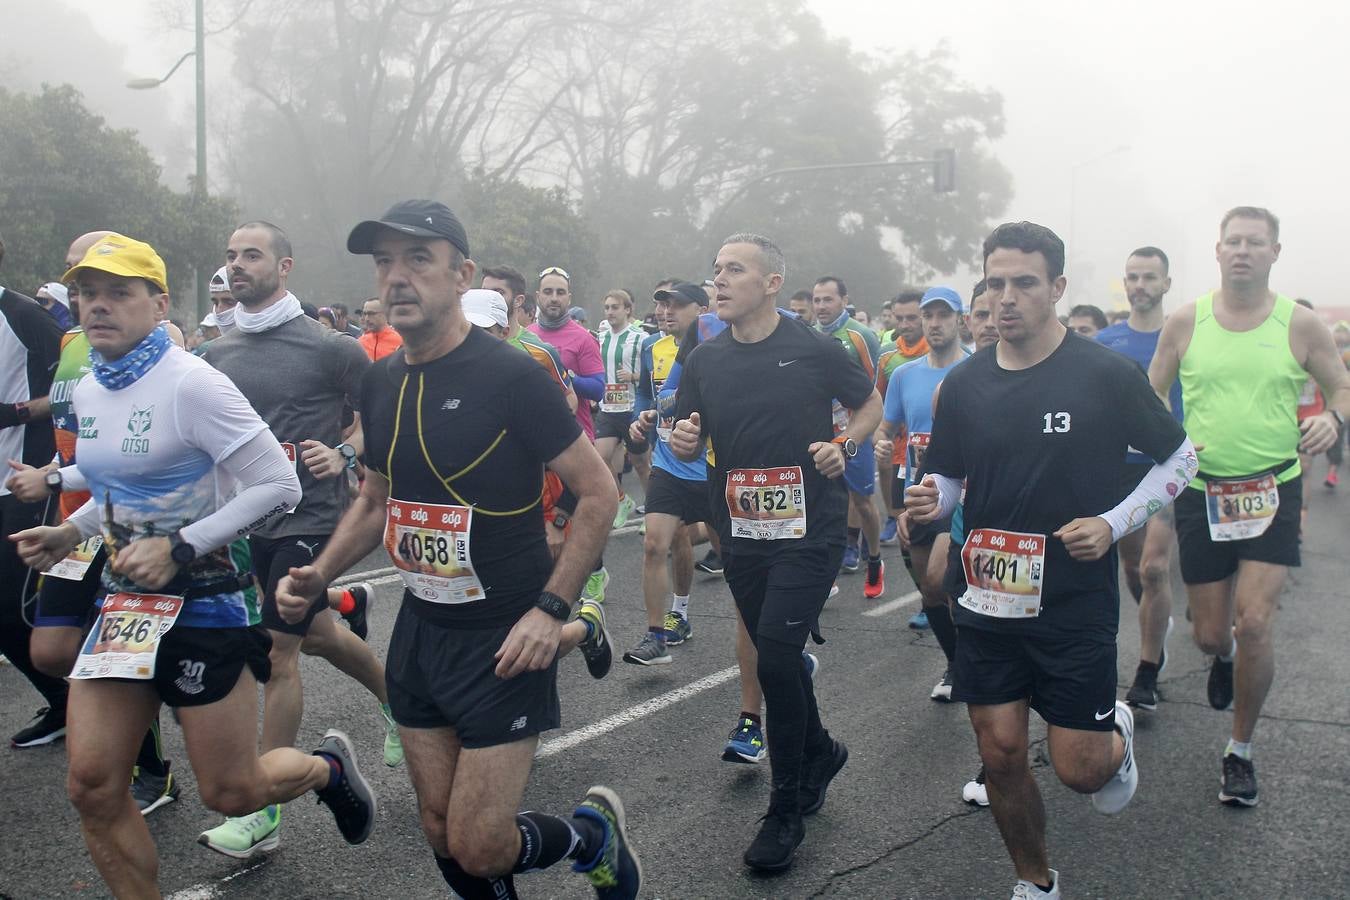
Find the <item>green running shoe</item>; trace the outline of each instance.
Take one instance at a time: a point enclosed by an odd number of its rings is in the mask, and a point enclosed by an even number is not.
[[[401,765],[404,760],[404,751],[398,727],[393,718],[391,710],[388,704],[382,704],[380,708],[386,724],[386,733],[384,743],[384,753],[383,757],[385,765],[392,768]]]
[[[223,824],[200,834],[197,840],[199,844],[224,855],[238,859],[248,859],[259,853],[276,849],[279,844],[280,806],[272,805],[248,816],[227,818]]]
[[[602,567],[589,576],[581,594],[581,600],[590,600],[596,603],[604,603],[606,589],[610,581],[610,576],[606,568]]]
[[[617,530],[625,525],[635,509],[636,505],[632,498],[626,495],[619,502],[615,518],[614,518],[612,527]]]

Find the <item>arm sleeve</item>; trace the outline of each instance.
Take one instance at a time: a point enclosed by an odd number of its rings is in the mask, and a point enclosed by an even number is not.
[[[655,408],[655,399],[652,393],[652,386],[653,364],[652,342],[648,341],[641,349],[640,358],[639,379],[635,389],[636,399],[636,411],[639,412]]]
[[[84,540],[101,532],[101,521],[98,503],[92,498],[66,518],[65,522],[74,525]]]
[[[675,410],[673,417],[677,420],[688,418],[689,414],[694,411],[699,411],[702,417],[702,400],[697,379],[695,375],[698,365],[695,359],[691,356],[687,363],[691,373],[689,377],[682,379],[682,384],[675,396]],[[669,378],[661,391],[663,398],[671,389]],[[703,421],[702,426],[702,433],[706,442],[709,422]]]
[[[959,503],[962,487],[962,481],[943,475],[933,474],[932,477],[939,492],[939,520],[951,516]]]
[[[603,372],[591,375],[583,375],[576,372],[573,379],[573,386],[576,393],[587,400],[599,401],[603,399],[605,381]]]
[[[26,371],[28,386],[28,396],[19,399],[30,400],[47,397],[59,361],[63,329],[37,302],[10,290],[0,288],[0,298],[3,302],[3,316],[27,352]]]
[[[263,430],[227,454],[219,464],[238,485],[238,490],[233,498],[210,515],[181,529],[182,538],[192,545],[199,554],[207,553],[249,533],[271,518],[293,508],[301,500],[301,489],[294,467],[270,431]]]
[[[268,431],[267,426],[229,378],[218,370],[203,364],[183,376],[175,396],[179,432],[185,443],[208,454],[214,463],[223,464],[224,460],[260,432]]]
[[[75,492],[89,490],[87,480],[79,470],[76,463],[59,469],[62,480],[62,490]]]
[[[1185,437],[1179,447],[1165,460],[1154,465],[1131,493],[1115,507],[1101,516],[1111,526],[1113,543],[1142,526],[1149,518],[1174,500],[1181,490],[1185,489],[1198,470],[1198,460],[1192,442]]]

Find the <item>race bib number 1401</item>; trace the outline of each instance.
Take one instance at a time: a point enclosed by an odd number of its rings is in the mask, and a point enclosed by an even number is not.
[[[1046,537],[1042,535],[981,528],[972,531],[962,549],[962,558],[968,589],[958,601],[963,607],[980,614],[1000,618],[1030,618],[1039,616],[1045,559]]]

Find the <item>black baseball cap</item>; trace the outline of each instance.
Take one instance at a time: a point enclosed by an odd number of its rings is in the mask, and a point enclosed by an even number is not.
[[[347,242],[347,250],[354,254],[369,254],[373,252],[375,238],[380,228],[389,228],[404,234],[448,240],[467,259],[470,255],[468,240],[464,226],[446,205],[437,201],[421,199],[414,199],[397,202],[379,220],[368,220],[358,223],[350,232]]]
[[[708,306],[707,294],[702,286],[687,282],[674,284],[671,288],[654,291],[653,300],[681,304],[695,303],[701,306]]]

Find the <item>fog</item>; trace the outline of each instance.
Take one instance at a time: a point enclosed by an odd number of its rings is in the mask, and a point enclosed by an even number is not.
[[[1172,258],[1171,307],[1214,286],[1217,280],[1213,251],[1219,216],[1234,204],[1267,206],[1281,218],[1283,253],[1271,281],[1282,293],[1310,297],[1320,308],[1349,306],[1332,272],[1338,253],[1332,209],[1344,194],[1345,120],[1335,112],[1349,79],[1341,45],[1350,10],[1335,4],[1224,2],[1101,4],[1050,2],[1015,5],[984,0],[956,3],[813,0],[811,5],[830,31],[862,49],[925,48],[946,40],[966,81],[1001,92],[1008,129],[993,150],[1012,173],[1014,196],[1005,218],[1036,220],[1055,229],[1069,244],[1069,300],[1123,307],[1116,282],[1129,249],[1145,244],[1161,246]],[[126,0],[113,6],[62,0],[56,4],[21,2],[6,12],[9,55],[0,76],[10,89],[34,90],[39,82],[68,80],[84,92],[89,105],[116,126],[134,127],[165,165],[167,181],[180,189],[192,164],[192,71],[189,63],[159,90],[130,92],[121,85],[131,76],[161,76],[192,45],[188,0]],[[212,169],[219,173],[219,136],[248,111],[248,101],[231,82],[228,34],[208,37],[209,117],[213,139]],[[947,274],[958,287],[968,287],[969,271]]]

